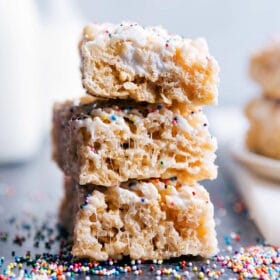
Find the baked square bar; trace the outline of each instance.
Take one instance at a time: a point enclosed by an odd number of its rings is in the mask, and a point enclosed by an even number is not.
[[[209,199],[209,193],[200,185],[191,186],[182,184],[175,180],[167,180],[163,181],[158,179],[143,181],[131,181],[112,188],[93,186],[80,186],[68,179],[64,190],[73,194],[64,196],[70,198],[64,205],[70,204],[73,209],[79,209],[72,217],[63,214],[64,210],[61,206],[61,218],[69,217],[61,223],[67,226],[69,232],[74,232],[72,254],[77,257],[88,258],[96,260],[120,259],[124,256],[129,256],[133,259],[143,259],[147,260],[158,259],[166,259],[183,255],[199,255],[203,257],[211,257],[217,253],[217,243],[213,213],[213,206]],[[74,229],[70,227],[74,222]]]
[[[91,24],[85,27],[80,45],[80,50],[82,61],[81,67],[83,84],[88,93],[98,97],[107,98],[130,99],[142,102],[171,104],[174,100],[183,103],[202,105],[217,103],[217,89],[219,68],[217,62],[209,53],[207,44],[204,39],[193,40],[170,34],[164,29],[160,27],[143,27],[134,23],[125,22],[121,24],[115,25],[109,23],[99,24]]]
[[[160,104],[151,104],[120,100],[98,100],[87,104],[88,100],[76,105],[71,101],[55,105],[53,119],[53,157],[65,174],[71,176],[82,185],[91,184],[106,186],[113,186],[130,179],[165,178],[176,177],[191,184],[199,180],[216,178],[217,169],[214,163],[216,146],[216,139],[209,134],[206,118],[199,107],[189,106],[181,114],[179,107],[169,108]]]
[[[270,98],[280,99],[280,38],[276,38],[278,39],[273,40],[267,44],[264,48],[256,52],[252,55],[250,67],[250,74],[253,79],[260,84],[264,95]]]
[[[266,98],[256,98],[249,103],[246,108],[246,114],[250,123],[249,129],[247,133],[247,145],[250,150],[259,154],[276,159],[280,159],[280,101],[275,100]]]

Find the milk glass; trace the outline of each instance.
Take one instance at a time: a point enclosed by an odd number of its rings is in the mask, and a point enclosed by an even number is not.
[[[42,121],[40,88],[38,86],[38,72],[39,67],[38,62],[38,18],[36,13],[36,9],[32,0],[0,0],[0,68],[0,163],[19,162],[31,158],[39,149],[42,138],[42,130],[41,125]]]

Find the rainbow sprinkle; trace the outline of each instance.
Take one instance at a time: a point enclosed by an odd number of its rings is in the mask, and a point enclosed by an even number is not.
[[[84,209],[85,206],[89,203],[89,199],[91,196],[91,194],[89,193],[85,195],[84,198],[84,203],[79,206],[81,207],[79,208]]]
[[[104,262],[84,260],[77,259],[70,254],[66,246],[57,254],[52,254],[48,253],[38,254],[32,257],[29,250],[24,257],[15,256],[14,261],[8,264],[0,276],[0,280],[27,279],[49,279],[53,280],[74,279],[75,275],[89,280],[91,276],[108,276],[113,275],[117,276],[121,274],[133,273],[135,275],[141,275],[144,269],[157,279],[161,279],[162,276],[167,276],[171,275],[176,279],[218,279],[222,277],[226,269],[231,271],[237,275],[237,279],[260,279],[262,280],[271,279],[275,280],[280,278],[280,249],[276,247],[261,245],[257,245],[239,249],[231,256],[224,256],[218,255],[211,259],[205,260],[203,265],[195,267],[192,263],[185,260],[181,260],[176,263],[171,265],[167,263],[163,267],[163,260],[153,260],[151,265],[147,266],[141,266],[146,262],[142,260],[131,260],[130,264],[116,261],[110,258]],[[5,261],[3,257],[0,260],[0,268]]]
[[[221,263],[222,266],[230,269],[234,272],[239,274],[239,279],[249,278],[250,279],[275,279],[275,280],[280,278],[280,248],[262,245],[258,245],[256,246],[251,246],[244,248],[240,248],[233,256],[229,257],[217,257],[216,260]]]

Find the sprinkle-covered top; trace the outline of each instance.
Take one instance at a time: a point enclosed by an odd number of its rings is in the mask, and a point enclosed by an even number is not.
[[[209,61],[209,53],[207,44],[205,40],[201,38],[194,40],[184,38],[178,35],[170,34],[162,26],[148,27],[144,27],[136,23],[124,22],[122,24],[116,25],[110,23],[96,24],[88,25],[84,30],[84,34],[83,38],[86,46],[94,45],[103,48],[108,44],[115,41],[125,41],[129,42],[126,47],[122,55],[123,60],[127,62],[135,71],[140,73],[145,71],[141,62],[140,55],[138,60],[134,51],[135,48],[142,48],[157,49],[157,55],[153,61],[155,69],[160,72],[166,71],[167,69],[164,61],[162,61],[160,55],[165,55],[169,56],[174,54],[179,49],[187,55],[187,59],[195,61],[195,60],[203,58],[205,66]]]

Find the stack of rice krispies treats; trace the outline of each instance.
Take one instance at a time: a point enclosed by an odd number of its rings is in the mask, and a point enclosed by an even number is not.
[[[276,38],[270,42],[263,48],[252,55],[250,66],[250,76],[261,86],[262,92],[262,96],[255,98],[248,103],[246,107],[245,112],[250,124],[247,134],[246,144],[249,149],[254,152],[264,156],[276,159],[280,159],[280,39]]]
[[[183,255],[197,255],[208,257],[215,255],[218,251],[212,204],[207,191],[197,182],[206,179],[215,179],[217,175],[217,168],[214,163],[216,147],[216,139],[210,135],[208,128],[209,124],[202,110],[203,105],[215,104],[217,100],[218,68],[217,62],[209,53],[206,42],[202,39],[192,40],[169,34],[161,27],[150,27],[144,28],[138,24],[125,22],[117,25],[109,24],[92,24],[85,27],[80,44],[82,82],[88,94],[78,100],[70,100],[54,105],[52,134],[53,144],[53,158],[65,174],[64,185],[65,194],[61,204],[59,216],[61,224],[68,230],[73,241],[72,255],[98,260],[105,260],[109,258],[120,259],[125,256],[135,259],[166,259]]]

